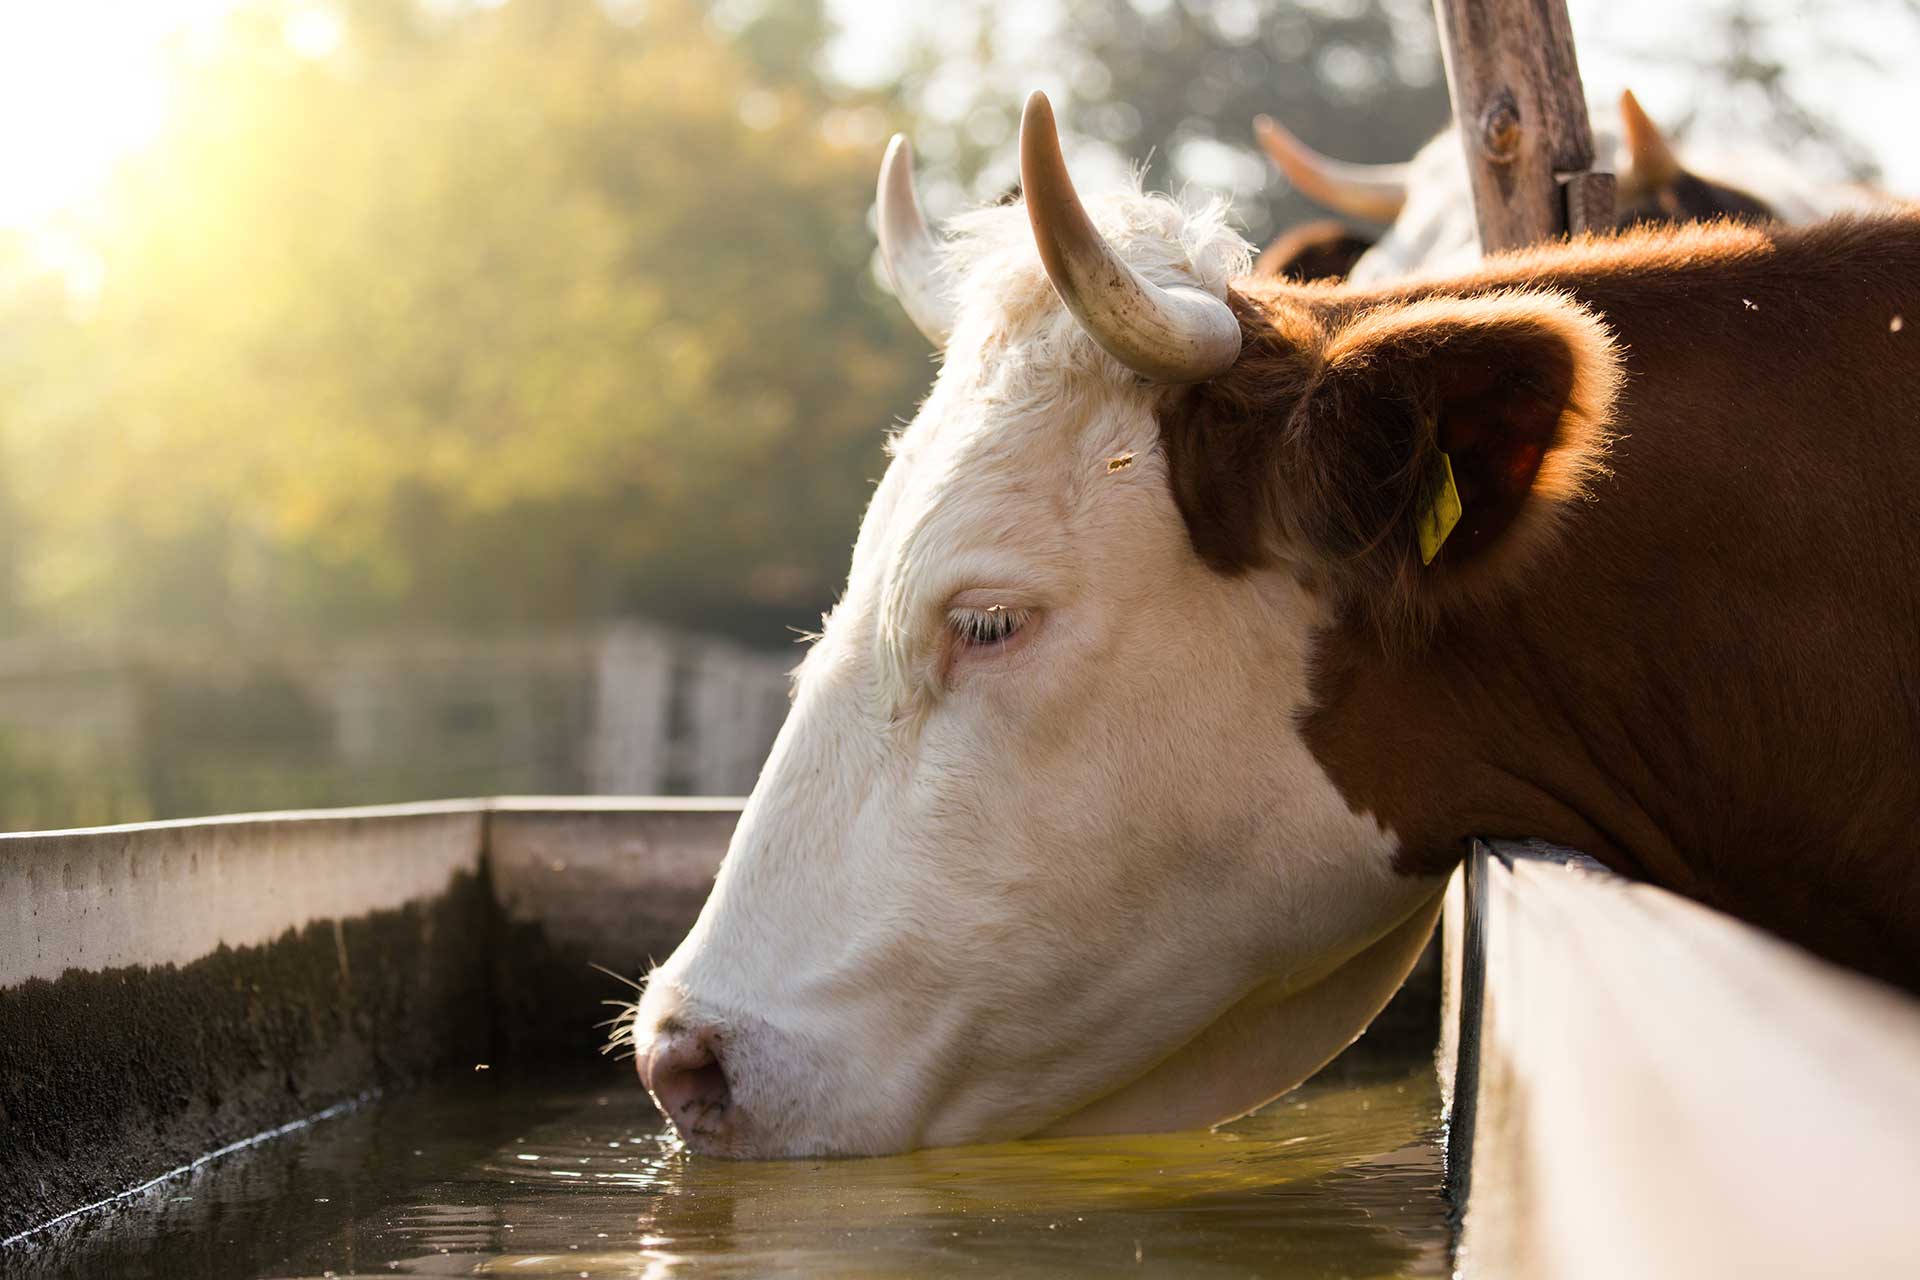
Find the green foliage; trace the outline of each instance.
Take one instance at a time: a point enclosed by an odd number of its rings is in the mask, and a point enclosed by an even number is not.
[[[614,15],[588,0],[551,0],[412,22],[351,22],[341,51],[311,62],[285,48],[272,5],[242,10],[211,63],[193,69],[169,132],[118,188],[94,242],[104,268],[102,289],[70,316],[41,295],[10,300],[0,352],[0,408],[17,516],[29,528],[15,576],[21,609],[57,628],[276,631],[424,621],[514,625],[637,610],[674,617],[804,616],[833,590],[888,420],[908,410],[927,376],[924,347],[871,283],[866,215],[878,145],[849,145],[803,91],[765,79],[689,5],[668,0]]]
[[[1421,0],[1063,0],[1048,20],[1020,0],[953,0],[919,31],[918,51],[903,72],[898,89],[919,118],[915,135],[923,153],[952,171],[974,198],[990,198],[1014,179],[1012,141],[1024,93],[1041,86],[1054,93],[1065,131],[1102,148],[1115,163],[1146,163],[1149,185],[1234,190],[1236,211],[1255,239],[1326,211],[1294,193],[1258,152],[1250,128],[1255,114],[1272,114],[1310,142],[1348,160],[1404,161],[1447,122],[1448,108],[1430,5]]]
[[[1251,119],[1268,113],[1325,149],[1355,160],[1404,161],[1448,121],[1448,105],[1427,5],[1390,0],[1245,0],[1238,4],[1180,2],[1140,7],[1127,0],[1070,0],[1067,30],[1079,34],[1088,54],[1106,73],[1096,81],[1106,92],[1080,100],[1070,122],[1129,155],[1165,154],[1173,184],[1203,177],[1186,158],[1195,143],[1213,142],[1244,152],[1266,181],[1237,201],[1237,210],[1256,234],[1265,237],[1297,221],[1327,215],[1275,177],[1252,143]]]
[[[105,762],[93,759],[73,760],[42,750],[11,728],[0,725],[0,821],[6,830],[48,829],[150,819],[154,815],[134,770],[119,762]]]

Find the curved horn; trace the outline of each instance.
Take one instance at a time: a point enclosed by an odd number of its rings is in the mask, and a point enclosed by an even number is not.
[[[1620,175],[1619,184],[1622,189],[1638,194],[1653,191],[1672,184],[1682,173],[1682,167],[1663,134],[1646,113],[1630,90],[1623,90],[1619,103],[1627,160],[1626,171]]]
[[[1315,151],[1269,116],[1259,115],[1253,121],[1254,132],[1263,149],[1296,189],[1311,199],[1334,210],[1373,222],[1392,223],[1398,216],[1407,198],[1407,164],[1362,165],[1335,160]]]
[[[877,221],[881,258],[898,299],[912,322],[935,347],[944,349],[953,327],[952,304],[939,287],[936,278],[938,252],[921,212],[913,182],[911,146],[904,134],[895,134],[891,140],[882,161],[877,186]]]
[[[1159,382],[1186,383],[1203,381],[1229,368],[1238,356],[1241,339],[1239,322],[1226,302],[1195,286],[1160,287],[1144,279],[1109,246],[1087,216],[1067,173],[1050,104],[1038,90],[1028,98],[1021,125],[1021,175],[1029,217],[1046,273],[1066,307],[1101,347],[1137,373]]]

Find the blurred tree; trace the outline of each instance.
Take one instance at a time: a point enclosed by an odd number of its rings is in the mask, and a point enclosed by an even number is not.
[[[710,21],[729,34],[736,50],[747,58],[762,80],[814,96],[831,92],[834,86],[821,65],[821,54],[834,29],[822,0],[703,0]]]
[[[1239,213],[1257,238],[1326,211],[1293,192],[1255,149],[1250,132],[1254,114],[1274,114],[1304,138],[1348,159],[1404,161],[1446,122],[1448,108],[1428,4],[1385,0],[1180,0],[1141,6],[1130,0],[1070,0],[1068,25],[1106,74],[1080,77],[1072,125],[1129,156],[1167,156],[1165,180],[1234,190]]]
[[[806,617],[835,587],[889,418],[907,410],[926,380],[925,346],[872,285],[865,219],[885,117],[859,102],[823,110],[798,90],[761,78],[690,2],[611,10],[588,0],[552,0],[354,25],[379,5],[351,5],[340,47],[320,58],[290,48],[278,5],[253,4],[231,17],[217,52],[193,69],[168,132],[119,187],[96,237],[102,285],[61,323],[14,309],[8,337],[34,385],[0,374],[20,502],[37,533],[22,572],[26,601],[57,626],[251,631],[405,622],[508,624],[630,611],[704,622]]]
[[[1678,114],[1662,123],[1681,132],[1771,144],[1817,175],[1876,180],[1881,168],[1865,133],[1858,91],[1875,83],[1900,85],[1920,55],[1920,0],[1859,0],[1847,5],[1813,6],[1801,0],[1696,0],[1683,7],[1657,6],[1651,1],[1583,0],[1572,7],[1576,33],[1609,63],[1632,67],[1635,78],[1683,84]]]
[[[1312,144],[1352,160],[1404,160],[1446,123],[1447,105],[1430,8],[1423,0],[1060,0],[1055,6],[1031,6],[1019,0],[956,0],[915,31],[915,44],[895,90],[915,115],[917,148],[960,184],[941,192],[939,174],[931,180],[937,205],[991,197],[1014,181],[1013,137],[1023,96],[1035,87],[1048,89],[1079,154],[1109,172],[1144,162],[1149,184],[1175,189],[1187,184],[1234,193],[1236,211],[1254,238],[1324,211],[1296,195],[1258,153],[1250,129],[1255,114],[1273,114]]]
[[[1322,211],[1296,194],[1256,151],[1248,123],[1257,112],[1274,115],[1309,143],[1342,159],[1405,160],[1449,121],[1431,6],[1424,0],[952,0],[912,26],[907,56],[892,87],[915,120],[915,145],[928,166],[928,202],[941,212],[996,195],[1015,180],[1012,137],[1025,93],[1045,87],[1060,111],[1073,162],[1097,180],[1146,162],[1150,185],[1226,190],[1254,240]],[[1858,121],[1846,111],[1847,87],[1867,80],[1889,85],[1920,56],[1920,0],[1861,0],[1855,5],[1811,6],[1800,0],[1574,0],[1570,7],[1580,45],[1590,93],[1607,111],[1623,86],[1658,104],[1663,125],[1682,134],[1775,146],[1815,176],[1875,177],[1876,167]]]
[[[507,625],[636,612],[769,638],[773,620],[807,622],[838,584],[885,426],[925,387],[928,352],[873,282],[867,208],[890,101],[911,117],[936,212],[996,194],[1012,181],[1018,103],[1032,86],[1054,92],[1084,167],[1151,160],[1150,182],[1229,190],[1255,239],[1312,212],[1254,152],[1247,122],[1269,111],[1319,147],[1355,159],[1403,159],[1445,121],[1445,99],[1426,0],[952,0],[917,19],[892,84],[862,91],[823,77],[831,24],[822,0],[546,0],[499,5],[432,0],[242,0],[212,40],[184,42],[177,108],[157,141],[55,260],[71,287],[49,288],[45,245],[0,243],[0,628],[258,633],[412,624]],[[1788,52],[1820,43],[1743,17],[1767,0],[1714,0],[1730,35],[1676,49],[1792,102]],[[1917,0],[1885,0],[1910,35]],[[1618,33],[1594,19],[1595,40],[1641,38],[1645,24]]]

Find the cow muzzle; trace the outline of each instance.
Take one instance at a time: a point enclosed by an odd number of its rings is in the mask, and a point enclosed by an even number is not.
[[[738,1114],[727,1069],[724,1036],[720,1027],[692,1025],[677,1017],[661,1021],[650,1044],[643,1047],[636,1058],[642,1083],[688,1147],[696,1152],[722,1154],[737,1146]]]

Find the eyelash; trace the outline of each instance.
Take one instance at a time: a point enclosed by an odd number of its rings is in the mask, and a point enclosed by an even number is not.
[[[1028,621],[1029,611],[995,605],[986,609],[956,608],[949,612],[949,626],[961,648],[976,650],[999,647],[1009,642]]]

